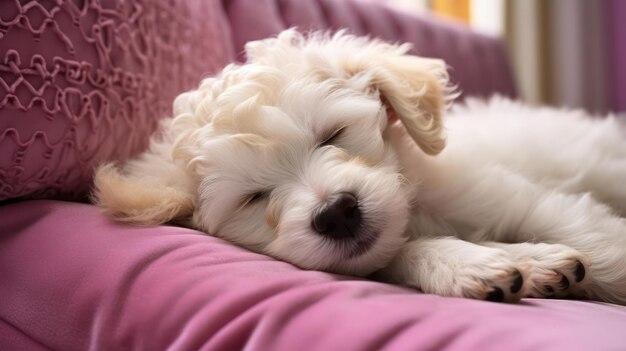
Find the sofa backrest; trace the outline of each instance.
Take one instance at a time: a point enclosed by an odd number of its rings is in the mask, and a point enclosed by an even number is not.
[[[125,160],[146,148],[149,137],[157,127],[161,118],[169,115],[174,97],[183,91],[196,86],[203,75],[211,74],[233,59],[233,51],[227,23],[219,0],[163,0],[129,1],[120,0],[40,2],[42,1],[3,1],[0,5],[0,169],[0,201],[18,197],[78,199],[84,197],[91,183],[93,169],[98,163],[108,159]]]
[[[302,30],[347,28],[352,32],[359,35],[368,35],[394,42],[408,42],[413,44],[413,53],[421,56],[443,58],[449,66],[452,83],[458,84],[463,96],[489,96],[495,93],[513,97],[517,95],[506,52],[502,42],[498,39],[478,34],[469,30],[464,25],[434,19],[421,15],[403,12],[371,0],[227,0],[223,1],[230,23],[235,47],[240,61],[244,61],[243,47],[246,42],[271,36],[289,27],[297,27]]]

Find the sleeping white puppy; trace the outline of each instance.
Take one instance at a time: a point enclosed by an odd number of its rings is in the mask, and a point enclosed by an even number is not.
[[[427,293],[501,301],[515,301],[523,297],[587,297],[626,305],[626,134],[615,118],[589,119],[579,112],[532,108],[507,100],[475,101],[453,108],[444,121],[443,114],[450,96],[445,64],[439,60],[406,55],[408,48],[340,33],[330,36],[316,32],[306,37],[294,30],[286,30],[277,37],[247,44],[248,63],[228,66],[216,77],[205,79],[197,89],[180,95],[174,103],[175,117],[164,122],[162,133],[153,138],[148,152],[122,165],[102,165],[96,173],[94,199],[114,218],[146,226],[175,221],[305,268],[362,276],[372,274],[379,279],[417,288]]]

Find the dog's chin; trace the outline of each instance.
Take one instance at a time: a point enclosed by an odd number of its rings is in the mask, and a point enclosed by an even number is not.
[[[393,240],[393,242],[382,242],[381,236],[384,235],[380,232],[376,232],[368,235],[362,238],[349,239],[345,239],[335,242],[336,249],[334,255],[340,258],[331,263],[323,270],[339,274],[358,276],[366,276],[384,267],[397,252],[401,248],[401,243],[405,240]]]
[[[336,239],[329,238],[325,239],[329,246],[336,246],[337,254],[341,261],[345,260],[358,259],[360,256],[365,255],[371,250],[379,239],[381,234],[381,230],[373,227],[365,227],[359,229],[355,236],[346,238]]]
[[[384,230],[377,227],[367,227],[362,229],[353,237],[337,239],[321,237],[318,233],[310,232],[305,234],[308,238],[306,245],[302,240],[299,245],[271,246],[266,249],[266,253],[305,269],[326,271],[332,273],[356,276],[366,276],[384,267],[395,255],[406,239],[402,234],[402,230],[395,232],[388,228]]]
[[[325,239],[330,241],[331,250],[327,254],[331,262],[325,270],[335,273],[359,276],[366,276],[386,266],[389,262],[398,252],[406,241],[405,230],[406,226],[405,219],[409,217],[401,215],[403,211],[399,209],[395,216],[369,216],[369,220],[362,225],[354,237],[339,239]],[[380,218],[391,217],[381,222]]]

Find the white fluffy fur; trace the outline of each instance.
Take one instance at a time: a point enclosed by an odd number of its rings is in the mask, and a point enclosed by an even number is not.
[[[444,120],[442,115],[450,95],[444,62],[407,55],[407,47],[355,37],[342,32],[332,36],[316,33],[306,37],[291,29],[274,38],[250,43],[245,47],[250,61],[243,65],[230,65],[218,76],[204,80],[198,89],[178,96],[174,104],[175,119],[164,121],[163,133],[154,137],[149,151],[122,166],[104,165],[97,171],[94,197],[107,213],[118,219],[145,225],[176,221],[306,268],[358,275],[375,274],[382,279],[442,295],[516,300],[523,296],[582,296],[626,305],[626,132],[615,118],[592,119],[577,111],[534,108],[498,97],[486,102],[475,100],[453,107]],[[359,254],[355,243],[326,239],[311,228],[312,215],[331,194],[344,191],[356,193],[366,230],[362,235],[376,235],[374,246]],[[332,145],[320,146],[320,142],[342,127],[346,128]],[[577,282],[576,270],[584,267],[586,276]],[[518,292],[513,288],[522,276],[524,284]],[[267,196],[252,199],[261,190]]]

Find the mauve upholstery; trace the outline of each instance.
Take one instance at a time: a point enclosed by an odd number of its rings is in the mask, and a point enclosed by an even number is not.
[[[360,35],[367,35],[394,42],[409,43],[413,45],[412,53],[427,57],[435,57],[444,59],[450,67],[451,81],[460,88],[461,96],[489,96],[495,93],[514,98],[517,94],[504,45],[500,40],[472,32],[462,25],[449,22],[438,21],[428,17],[402,12],[388,6],[369,0],[344,1],[338,0],[233,0],[224,2],[239,60],[244,62],[245,58],[243,49],[246,42],[274,35],[284,29],[295,26],[302,30],[347,28],[353,33]]]
[[[94,166],[106,159],[123,160],[145,149],[150,135],[154,132],[160,119],[170,114],[172,99],[183,91],[196,86],[203,75],[211,74],[232,60],[233,52],[229,30],[219,0],[171,0],[125,1],[118,0],[42,1],[7,0],[0,2],[0,200],[18,197],[63,198],[75,199],[83,196],[90,185]]]
[[[530,299],[516,305],[425,295],[400,287],[319,272],[301,270],[289,264],[247,251],[220,240],[189,229],[165,226],[155,227],[133,227],[112,223],[90,205],[42,200],[7,205],[0,212],[0,326],[0,349],[7,350],[241,350],[434,350],[621,350],[625,349],[626,308],[601,303]]]
[[[0,351],[9,350],[273,350],[567,350],[626,350],[626,307],[592,302],[528,299],[517,305],[438,297],[395,286],[303,269],[248,251],[193,230],[170,226],[134,227],[111,222],[92,205],[48,200],[13,200],[0,205]],[[212,0],[130,1],[98,0],[46,2],[22,1],[18,12],[6,10],[18,1],[0,3],[0,199],[22,196],[67,197],[81,196],[90,182],[91,165],[103,158],[125,158],[140,150],[159,119],[165,116],[175,92],[193,86],[207,73],[234,59],[246,39],[257,39],[296,24],[304,28],[349,28],[360,34],[370,33],[387,39],[412,42],[423,55],[444,57],[454,66],[453,76],[467,94],[482,95],[497,92],[507,95],[516,95],[503,47],[498,41],[469,32],[461,27],[403,13],[370,2],[343,0]],[[79,28],[93,34],[96,27],[114,26],[98,42],[83,42],[88,35],[70,36],[70,44],[62,39],[77,17]],[[96,100],[73,101],[72,94],[111,101],[106,112]],[[47,24],[36,41],[36,27],[27,26],[38,17]],[[43,76],[43,91],[27,85]],[[137,62],[137,48],[153,48]],[[129,5],[120,14],[113,10],[119,4]],[[19,100],[29,102],[21,107],[14,105]],[[73,3],[86,4],[80,12]],[[152,43],[142,43],[144,33]],[[120,107],[127,97],[130,107]],[[9,48],[20,47],[19,56]]]

